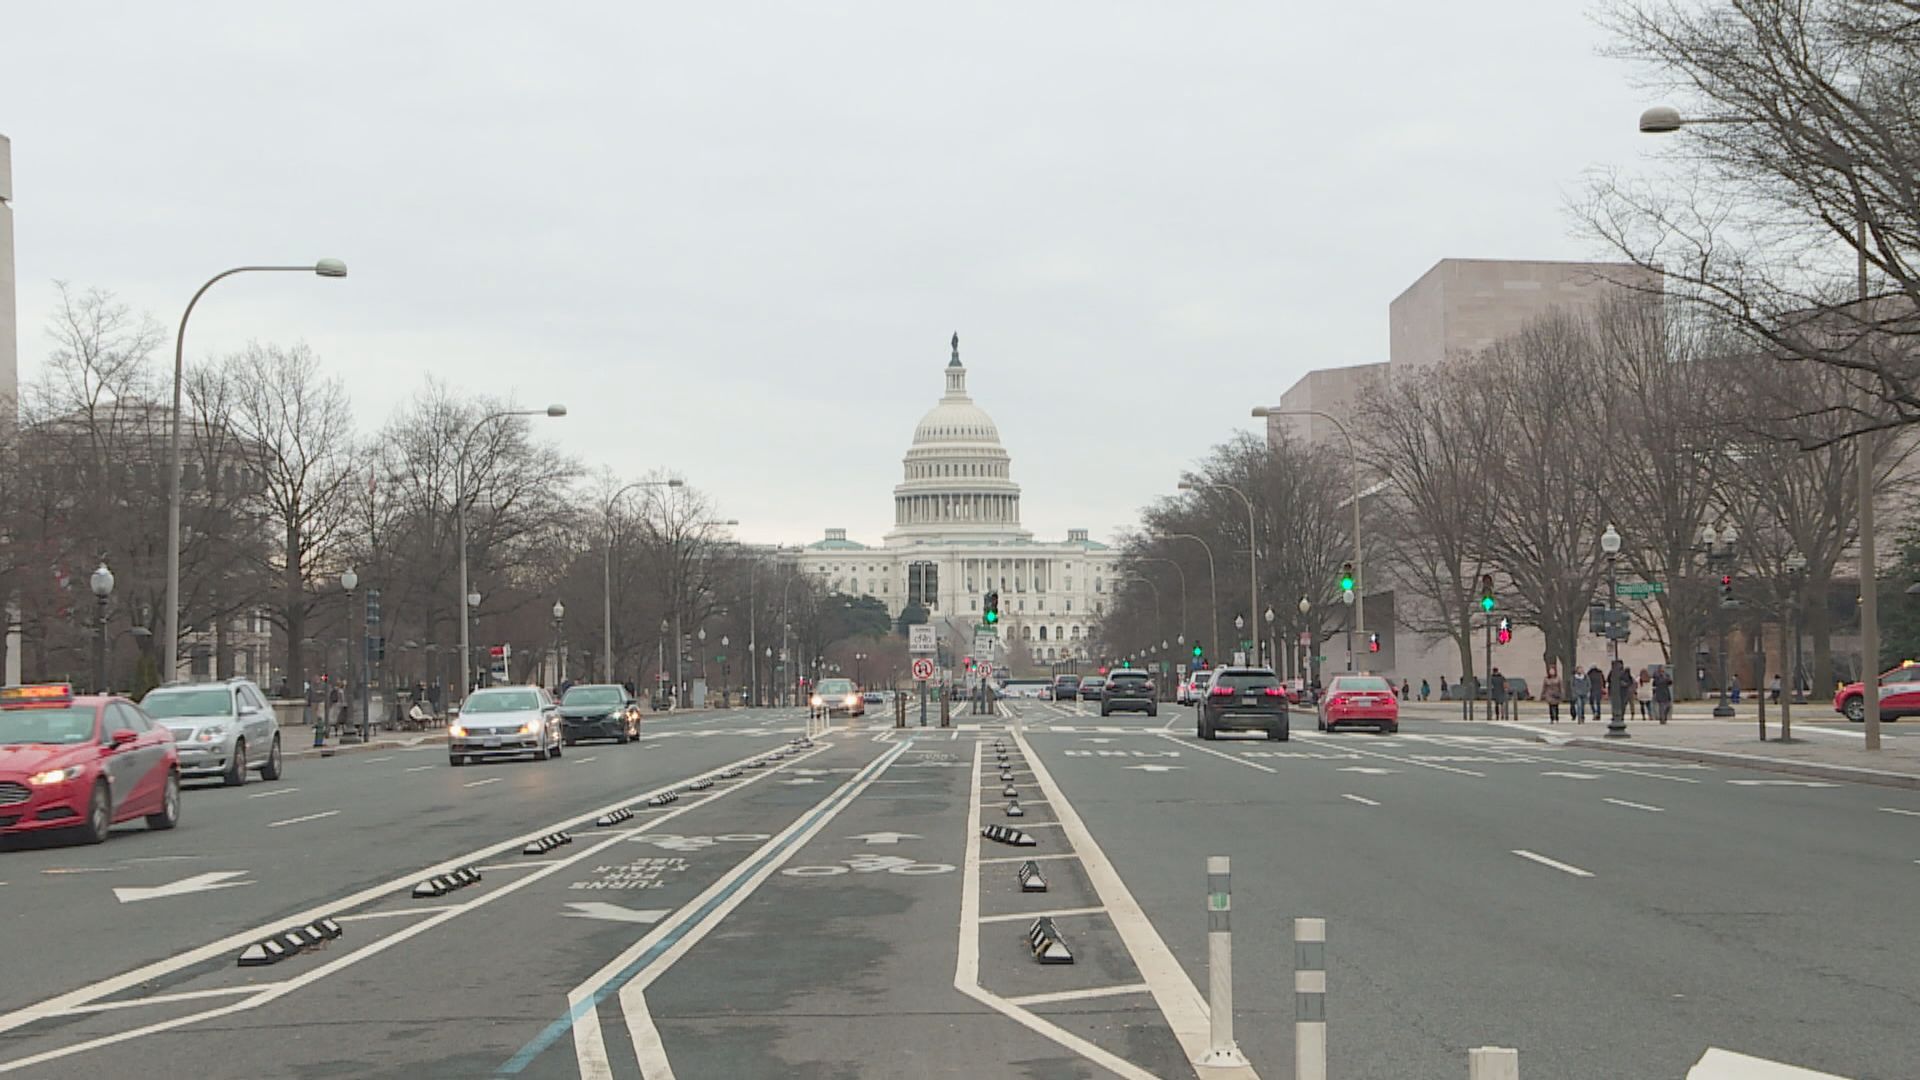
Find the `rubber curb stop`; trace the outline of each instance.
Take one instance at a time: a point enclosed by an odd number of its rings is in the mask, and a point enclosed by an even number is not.
[[[1042,875],[1037,862],[1033,860],[1029,860],[1021,864],[1017,872],[1017,876],[1022,892],[1029,893],[1042,893],[1047,892],[1047,885]]]
[[[1042,964],[1073,964],[1073,955],[1050,917],[1040,917],[1030,925],[1027,934],[1028,945],[1036,961]]]
[[[666,806],[678,800],[679,794],[673,791],[668,791],[654,796],[646,800],[646,805],[650,807],[661,807]]]
[[[1020,830],[1000,825],[988,825],[981,828],[981,834],[984,838],[1012,846],[1025,847],[1036,846],[1037,842],[1028,834]]]
[[[527,844],[522,850],[522,855],[534,855],[543,854],[560,846],[571,843],[572,839],[569,833],[562,831],[543,836]]]
[[[471,866],[466,866],[450,873],[430,878],[416,885],[411,895],[415,898],[436,898],[480,881],[483,877],[478,870]]]
[[[601,827],[607,827],[629,819],[633,817],[633,813],[629,808],[621,807],[602,815],[595,820],[595,825]]]
[[[333,918],[323,918],[301,927],[297,927],[246,946],[237,957],[237,964],[242,967],[271,965],[297,953],[333,941],[342,935],[342,927]]]

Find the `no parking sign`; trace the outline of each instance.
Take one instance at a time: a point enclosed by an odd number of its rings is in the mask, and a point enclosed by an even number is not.
[[[934,661],[927,658],[917,658],[912,663],[912,675],[914,679],[921,681],[931,680],[934,673]]]

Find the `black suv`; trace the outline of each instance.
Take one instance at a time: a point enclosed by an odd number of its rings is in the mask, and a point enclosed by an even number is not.
[[[1208,690],[1199,700],[1197,712],[1197,733],[1202,740],[1214,740],[1220,731],[1261,731],[1274,741],[1288,741],[1289,735],[1288,697],[1275,672],[1267,668],[1223,667],[1217,669]]]
[[[1052,701],[1075,701],[1078,696],[1080,677],[1076,675],[1064,674],[1054,676],[1052,687]]]
[[[1100,716],[1105,717],[1118,710],[1127,709],[1144,711],[1150,716],[1157,716],[1157,703],[1154,685],[1148,672],[1135,670],[1117,670],[1110,673],[1101,692]]]

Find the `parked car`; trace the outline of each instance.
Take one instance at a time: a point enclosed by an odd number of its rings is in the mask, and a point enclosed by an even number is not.
[[[559,706],[562,746],[572,746],[582,739],[606,738],[627,745],[638,739],[641,725],[641,711],[636,700],[622,686],[615,684],[581,684],[568,688]]]
[[[180,767],[178,749],[170,733],[130,701],[118,696],[76,696],[67,684],[0,688],[0,835],[67,830],[86,843],[103,843],[116,823],[142,816],[151,830],[173,829],[180,815]]]
[[[1910,660],[1880,676],[1880,715],[1883,720],[1893,720],[1903,716],[1920,715],[1920,664]],[[1853,682],[1840,687],[1835,696],[1834,709],[1852,722],[1861,723],[1865,718],[1863,682]]]
[[[821,680],[810,699],[811,708],[822,711],[830,719],[835,713],[850,717],[865,715],[865,701],[849,678],[827,678]]]
[[[1319,730],[1331,732],[1343,726],[1370,726],[1380,733],[1391,734],[1398,732],[1398,701],[1392,686],[1384,677],[1367,675],[1341,675],[1333,678],[1327,685],[1320,705],[1317,725]]]
[[[1051,687],[1052,700],[1059,701],[1076,701],[1079,695],[1080,677],[1074,674],[1061,674],[1055,676]]]
[[[482,688],[469,695],[449,728],[448,747],[450,765],[457,767],[483,758],[528,755],[535,761],[561,757],[563,741],[559,712],[545,688],[534,686]]]
[[[1213,740],[1222,731],[1258,731],[1275,741],[1289,741],[1290,725],[1288,696],[1277,675],[1270,667],[1230,667],[1213,669],[1206,692],[1198,700],[1196,715],[1197,735],[1204,740]]]
[[[140,704],[147,714],[171,732],[178,749],[182,778],[220,778],[228,787],[246,784],[249,772],[257,770],[263,780],[275,781],[283,775],[281,737],[276,715],[257,686],[247,679],[235,678],[218,682],[168,685],[150,690]]]
[[[1157,716],[1157,702],[1154,683],[1146,671],[1123,669],[1110,672],[1102,692],[1100,715],[1105,717],[1116,711],[1125,710],[1144,711],[1150,716]]]
[[[1089,701],[1096,702],[1100,700],[1106,681],[1106,677],[1098,675],[1090,675],[1082,678],[1078,688],[1078,700],[1083,701]]]

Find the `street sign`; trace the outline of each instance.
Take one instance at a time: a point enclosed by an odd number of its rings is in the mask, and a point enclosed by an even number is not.
[[[994,672],[992,663],[981,663],[978,666],[979,676],[984,679],[992,677]]]
[[[934,673],[934,664],[932,660],[923,657],[914,659],[912,663],[912,674],[914,679],[921,681],[931,680]]]
[[[1313,634],[1309,631],[1302,631],[1298,637],[1298,644],[1303,647],[1311,647],[1313,643]]]
[[[909,649],[912,654],[930,655],[936,652],[936,628],[930,624],[917,624],[909,627]]]
[[[1621,598],[1634,599],[1645,599],[1655,595],[1664,594],[1666,590],[1663,583],[1630,582],[1618,584],[1617,589],[1618,594]]]

